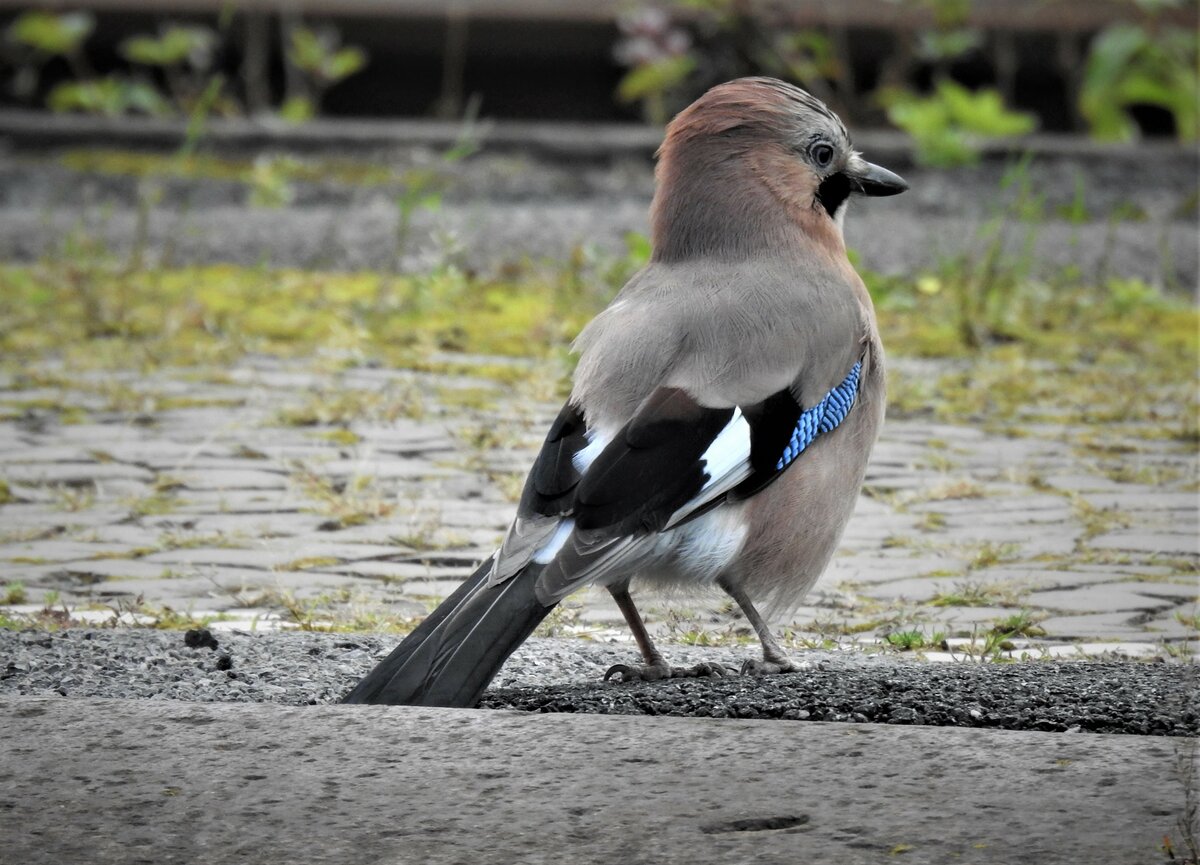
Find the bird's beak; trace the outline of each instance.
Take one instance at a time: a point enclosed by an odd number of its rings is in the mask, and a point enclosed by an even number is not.
[[[848,173],[856,191],[864,195],[876,197],[896,195],[907,190],[909,186],[905,180],[896,174],[882,167],[856,158],[857,164],[852,165]]]

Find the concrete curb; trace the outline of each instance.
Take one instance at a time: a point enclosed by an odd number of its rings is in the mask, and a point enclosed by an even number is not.
[[[1178,823],[1185,792],[1173,775],[1181,760],[1194,758],[1195,740],[832,724],[784,725],[754,721],[552,715],[381,707],[317,707],[19,698],[0,702],[0,722],[7,733],[6,758],[0,766],[0,830],[4,860],[31,864],[64,862],[447,863],[703,863],[890,862],[1054,863],[1158,861],[1164,835],[1182,850]]]

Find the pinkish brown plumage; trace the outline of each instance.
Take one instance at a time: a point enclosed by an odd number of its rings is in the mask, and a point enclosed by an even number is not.
[[[829,562],[852,511],[885,408],[883,355],[869,294],[847,259],[841,228],[851,194],[886,195],[904,191],[902,179],[861,159],[838,118],[810,94],[773,79],[750,78],[715,87],[672,121],[659,154],[650,262],[580,334],[574,388],[531,471],[516,517],[500,550],[350,694],[348,701],[472,705],[511,651],[563,597],[588,582],[607,586],[632,629],[646,666],[620,665],[609,673],[624,678],[658,678],[696,672],[673,670],[653,646],[633,603],[630,586],[720,587],[739,603],[763,643],[763,661],[747,661],[744,671],[769,673],[792,668],[755,606],[779,609],[797,604]]]

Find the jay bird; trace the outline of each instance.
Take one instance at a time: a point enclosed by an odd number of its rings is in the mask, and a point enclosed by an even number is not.
[[[656,649],[630,595],[631,582],[662,588],[718,586],[738,604],[760,639],[764,660],[746,662],[744,674],[795,670],[760,614],[796,606],[830,561],[855,504],[885,409],[884,358],[871,298],[846,255],[842,224],[850,197],[894,195],[908,188],[900,176],[860,158],[839,118],[809,93],[773,78],[743,78],[714,87],[672,120],[658,153],[650,261],[577,337],[579,360],[570,397],[552,425],[528,476],[516,516],[499,549],[345,697],[346,702],[472,707],[509,655],[562,599],[587,583],[605,586],[629,624],[645,665],[615,665],[605,676],[624,680],[724,674],[718,664],[672,669]]]

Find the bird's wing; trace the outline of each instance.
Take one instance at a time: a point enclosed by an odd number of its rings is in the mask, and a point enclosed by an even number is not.
[[[836,427],[853,406],[863,363],[858,360],[840,383],[811,407],[801,407],[792,386],[750,406],[703,407],[683,388],[663,387],[651,393],[631,419],[593,461],[575,486],[570,531],[562,531],[537,557],[548,564],[536,587],[542,602],[557,601],[583,583],[602,580],[619,569],[626,572],[651,551],[647,539],[690,520],[725,501],[750,497],[782,474],[815,437]]]
[[[576,488],[582,476],[575,459],[576,455],[588,445],[586,425],[581,412],[568,400],[552,424],[541,449],[527,477],[515,520],[510,527],[495,560],[489,580],[492,585],[508,579],[528,563],[539,548],[551,539],[563,516],[571,513]]]

